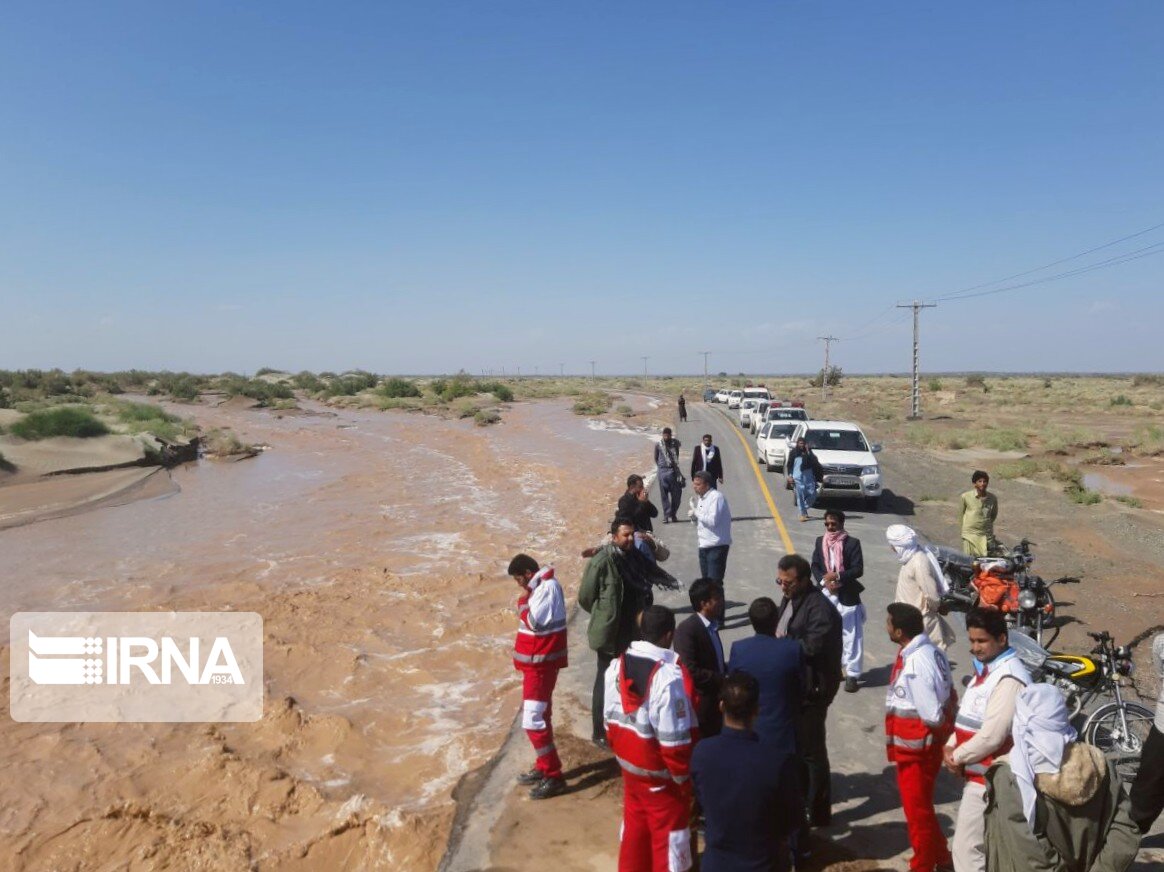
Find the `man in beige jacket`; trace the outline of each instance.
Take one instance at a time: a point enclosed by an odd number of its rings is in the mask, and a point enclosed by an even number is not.
[[[944,578],[935,558],[922,546],[915,531],[908,526],[896,524],[890,526],[886,533],[887,539],[901,563],[894,600],[914,606],[922,612],[925,631],[935,645],[945,653],[956,638],[953,630],[939,612],[940,601],[945,589]]]

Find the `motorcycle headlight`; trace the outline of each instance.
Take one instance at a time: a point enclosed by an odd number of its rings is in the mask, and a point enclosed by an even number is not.
[[[861,476],[868,476],[875,475],[879,474],[879,466],[866,466],[861,469]]]
[[[1134,671],[1134,664],[1130,661],[1120,661],[1116,663],[1116,670],[1120,675],[1127,676],[1131,676]]]
[[[1019,606],[1024,609],[1031,609],[1035,607],[1037,602],[1037,598],[1035,592],[1030,590],[1024,590],[1020,592],[1018,599]]]

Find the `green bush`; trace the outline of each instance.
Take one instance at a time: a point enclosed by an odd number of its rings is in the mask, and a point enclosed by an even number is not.
[[[96,418],[88,409],[65,406],[31,413],[11,425],[12,434],[30,441],[60,436],[79,438],[90,438],[106,435],[110,432],[107,426]]]
[[[303,371],[292,377],[292,382],[295,387],[310,393],[316,393],[325,389],[326,385],[322,380],[309,371]]]
[[[412,381],[395,377],[386,380],[378,389],[378,393],[385,398],[394,398],[417,397],[422,396],[422,392],[418,386]]]
[[[447,403],[463,397],[473,396],[481,391],[476,380],[463,371],[451,377],[435,379],[429,385],[430,389],[441,399]]]
[[[1142,508],[1143,504],[1141,500],[1135,497],[1127,495],[1117,495],[1115,500],[1132,508]]]
[[[1120,394],[1110,399],[1110,406],[1132,406],[1133,403],[1126,395]]]
[[[497,381],[479,383],[477,387],[480,392],[492,393],[495,398],[500,402],[512,402],[514,399],[513,391],[507,386]]]
[[[222,389],[230,396],[244,396],[257,401],[264,406],[269,406],[277,399],[291,399],[295,396],[290,386],[284,383],[271,383],[257,379],[247,379],[237,376],[231,376],[226,379],[222,385]]]
[[[330,396],[353,396],[375,386],[379,381],[379,376],[360,370],[346,373],[341,376],[333,376],[327,384],[325,393]]]
[[[599,391],[590,391],[582,394],[573,406],[573,413],[580,415],[599,415],[608,411],[612,403],[612,399],[607,393]]]
[[[937,392],[942,390],[942,383],[940,379],[934,378],[929,381],[928,385],[928,389],[932,392]]]
[[[1164,375],[1156,374],[1141,374],[1133,376],[1132,384],[1134,387],[1147,386],[1157,386],[1164,385]]]
[[[985,393],[988,389],[984,377],[980,375],[972,375],[966,377],[965,381],[966,387],[970,388],[974,387],[981,388]]]
[[[476,412],[474,416],[474,420],[477,426],[486,426],[501,422],[501,415],[497,410],[491,409],[481,409]]]
[[[838,366],[830,366],[826,375],[823,367],[814,378],[810,380],[810,386],[815,387],[821,387],[824,382],[829,386],[836,386],[840,385],[843,377],[843,370]]]
[[[1074,503],[1082,505],[1092,505],[1100,503],[1103,498],[1099,492],[1080,486],[1076,486],[1072,484],[1065,487],[1065,492]]]

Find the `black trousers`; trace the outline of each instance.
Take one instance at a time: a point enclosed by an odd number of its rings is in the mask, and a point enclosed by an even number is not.
[[[1143,747],[1138,773],[1130,789],[1131,810],[1129,814],[1142,833],[1147,833],[1164,808],[1164,733],[1153,726]]]
[[[823,701],[806,702],[801,709],[795,725],[798,749],[801,761],[801,782],[805,800],[807,818],[812,826],[827,826],[831,820],[831,772],[826,739],[826,724],[828,703]]]
[[[597,652],[597,670],[592,695],[592,739],[596,740],[600,738],[605,739],[604,708],[605,673],[613,660],[612,656]]]

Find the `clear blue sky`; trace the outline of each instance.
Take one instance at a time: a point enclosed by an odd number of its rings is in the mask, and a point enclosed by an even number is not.
[[[381,372],[520,371],[628,371],[698,372],[709,348],[712,371],[807,371],[820,365],[822,333],[842,337],[832,355],[848,372],[901,371],[909,366],[909,330],[894,302],[934,297],[1026,270],[1164,222],[1164,4],[1157,2],[666,2],[146,3],[142,2],[6,4],[0,22],[0,367],[225,369],[363,367]],[[1074,278],[929,309],[923,314],[923,369],[1164,370],[1164,253]],[[1030,278],[1084,265],[1164,241],[1164,228]]]

